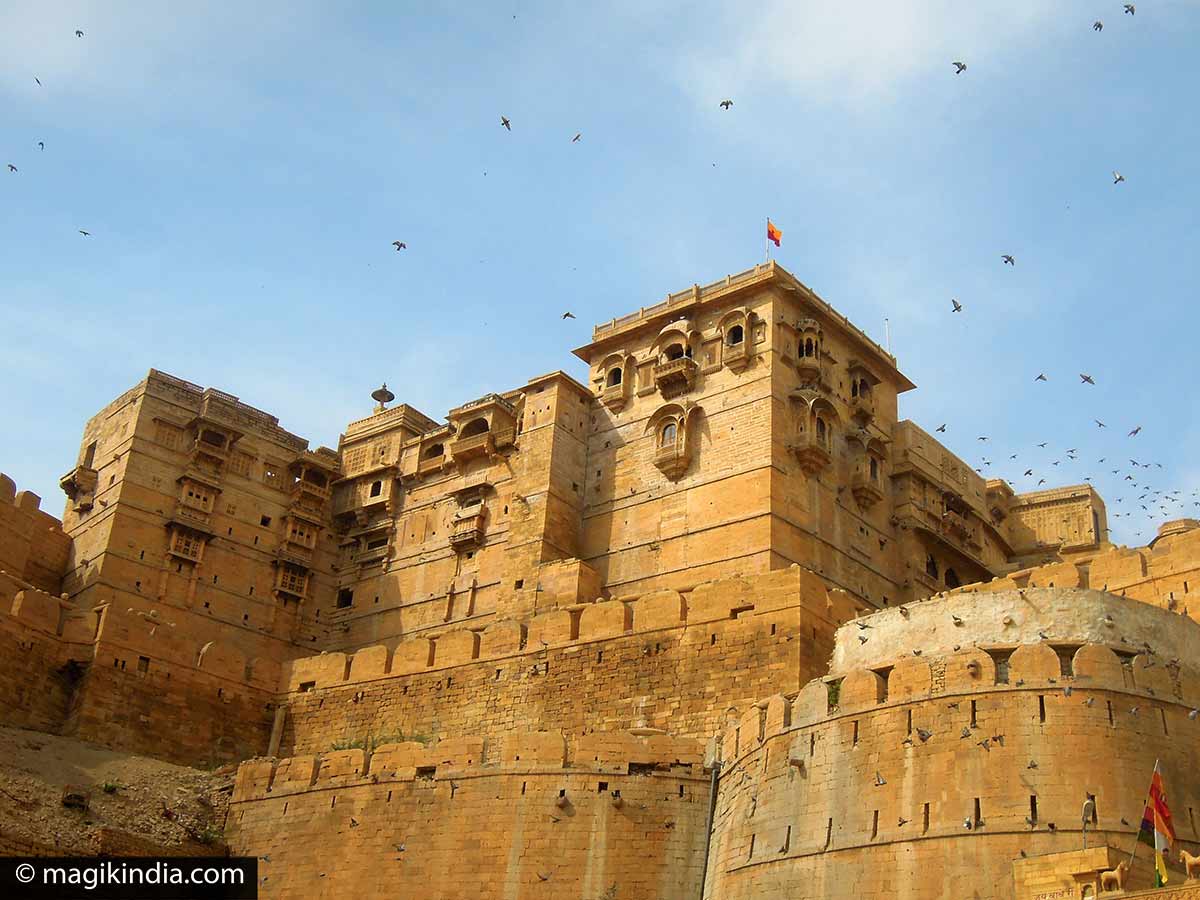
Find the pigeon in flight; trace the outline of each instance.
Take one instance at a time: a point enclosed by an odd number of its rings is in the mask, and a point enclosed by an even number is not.
[[[42,86],[42,84],[40,81],[40,79],[35,76],[35,82],[39,85],[37,86]]]
[[[1094,31],[1099,32],[1103,30],[1103,24],[1101,20],[1096,20],[1093,24]]]
[[[11,173],[19,172],[16,166],[10,163],[6,165],[8,169]]]
[[[576,319],[575,315],[572,312],[568,311],[562,314],[561,318],[565,320],[566,319]]]
[[[1080,373],[1081,383],[1089,384],[1095,386],[1095,382],[1091,376],[1084,373]]]
[[[85,236],[85,237],[90,236],[90,232],[83,230],[79,230],[80,235]]]
[[[581,140],[581,133],[577,133],[572,139],[571,143],[575,143]]]
[[[958,313],[962,311],[963,307],[955,298],[952,298],[952,312]]]
[[[978,441],[985,442],[989,439],[987,436],[979,436],[977,439]]]
[[[1044,448],[1046,447],[1048,442],[1041,442],[1043,443],[1039,443],[1036,445],[1040,448]]]
[[[946,426],[947,425],[943,424],[938,427],[938,428],[934,430],[939,433],[944,433],[946,430]]]
[[[1045,483],[1045,479],[1041,479],[1037,482],[1038,486],[1039,486]]]
[[[398,240],[392,242],[393,246],[398,253],[400,250],[407,249],[406,243]]]
[[[1117,171],[1113,169],[1114,185],[1124,182],[1126,180],[1124,176]]]
[[[967,63],[960,61],[954,61],[953,64],[956,70],[956,74],[962,74],[967,68]]]
[[[1033,471],[1032,469],[1028,469],[1024,472],[1024,476],[1028,477],[1033,475]]]
[[[1128,436],[1131,437],[1135,436],[1142,430],[1142,426],[1137,426],[1128,433]]]
[[[1135,15],[1136,9],[1134,4],[1128,3],[1123,6],[1125,14]]]
[[[1035,382],[1039,381],[1046,382],[1049,380],[1045,375],[1040,373],[1035,379]]]
[[[1004,264],[1007,264],[1015,267],[1015,258],[1011,255],[1006,254],[1002,256],[1002,260]]]
[[[81,38],[84,36],[84,32],[82,30],[76,29],[74,33],[77,38]]]
[[[1099,428],[1106,428],[1107,426],[1101,421],[1097,419],[1095,421]]]
[[[506,130],[511,131],[511,126],[510,122],[506,117],[502,115],[501,118],[501,124]]]
[[[727,110],[731,108],[734,102],[730,99],[725,99],[720,101],[719,105],[722,109]]]
[[[44,142],[40,141],[36,144],[38,145],[40,151],[44,151]]]

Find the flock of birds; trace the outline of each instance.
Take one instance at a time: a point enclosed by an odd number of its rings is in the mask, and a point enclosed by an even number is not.
[[[1136,515],[1135,507],[1146,514],[1178,517],[1185,516],[1189,501],[1192,507],[1200,508],[1200,490],[1194,490],[1185,496],[1181,490],[1168,490],[1151,485],[1148,475],[1144,470],[1163,469],[1163,464],[1156,462],[1143,462],[1130,458],[1126,468],[1123,463],[1109,470],[1110,475],[1120,477],[1121,496],[1105,500],[1122,508],[1109,513],[1111,518],[1119,519]],[[1026,466],[1019,477],[1026,480],[1027,485],[1035,489],[1047,484],[1047,478],[1032,466]],[[1048,464],[1051,468],[1078,462],[1078,449],[1068,447],[1059,457]],[[975,471],[986,476],[994,462],[984,455]],[[1079,373],[1080,385],[1095,386],[1097,381],[1089,373]],[[964,304],[956,297],[951,299],[951,314],[964,313]],[[1000,256],[1001,264],[1016,268],[1016,260],[1013,254],[1005,253]],[[952,62],[956,76],[967,72],[968,64],[962,60]],[[1114,186],[1125,183],[1127,178],[1114,168],[1112,172]],[[1127,432],[1126,438],[1136,438],[1143,430],[1141,425],[1136,425]],[[1130,16],[1136,15],[1136,4],[1128,3],[1123,5],[1124,14]],[[1038,373],[1034,379],[1035,384],[1049,382],[1049,377],[1044,373]],[[1101,32],[1105,26],[1102,20],[1096,20],[1092,26],[1094,31]],[[1111,465],[1108,455],[1097,459],[1097,465]],[[1092,419],[1098,429],[1107,429],[1107,424],[1099,419]],[[1020,459],[1022,454],[1014,453],[1007,458],[1010,463]],[[1037,442],[1037,449],[1045,450],[1049,442]],[[946,425],[942,424],[935,430],[939,433],[946,433]],[[988,442],[989,436],[978,436],[978,442]],[[1091,476],[1085,476],[1082,480],[1091,483]],[[1123,491],[1127,489],[1132,491],[1127,497]]]
[[[1113,476],[1122,476],[1121,485],[1138,492],[1135,496],[1117,496],[1114,503],[1122,507],[1128,499],[1130,505],[1110,514],[1115,518],[1132,516],[1135,505],[1145,512],[1181,516],[1187,500],[1195,507],[1200,507],[1200,490],[1193,490],[1186,499],[1180,490],[1166,490],[1150,485],[1147,470],[1164,468],[1161,463],[1145,463],[1129,458],[1129,469],[1118,467],[1110,470]],[[1040,487],[1048,482],[1034,466],[1027,466],[1020,477],[1026,479],[1030,487]],[[1053,467],[1078,462],[1077,449],[1069,448],[1049,465]],[[985,475],[994,463],[984,455],[975,471]],[[963,75],[969,69],[966,60],[956,60],[952,63],[956,75]],[[964,313],[966,306],[957,298],[951,298],[951,313]],[[1016,267],[1015,254],[1005,253],[1000,255],[1002,265]],[[1089,374],[1079,372],[1080,384],[1095,386],[1097,381]],[[499,124],[509,133],[514,129],[509,116],[500,115]],[[395,240],[391,242],[396,253],[409,249],[406,241]],[[735,104],[731,98],[719,100],[718,106],[725,111],[731,110]],[[1119,185],[1127,181],[1119,171],[1113,170],[1113,185]],[[1127,3],[1123,5],[1124,15],[1136,15],[1136,4]],[[1142,432],[1139,424],[1128,431],[1127,438],[1135,438]],[[10,174],[19,173],[19,167],[10,161],[6,167]],[[1037,383],[1049,382],[1046,373],[1040,373],[1033,379]],[[1096,32],[1101,32],[1105,24],[1097,19],[1092,26]],[[75,39],[83,39],[86,33],[81,29],[74,29]],[[569,142],[578,143],[582,138],[582,132],[576,132]],[[563,320],[576,318],[572,312],[566,311],[560,316]],[[45,142],[40,140],[35,143],[40,153],[45,151]],[[1096,426],[1102,430],[1108,427],[1102,420],[1094,419]],[[86,238],[92,235],[87,229],[79,229],[77,233]],[[1009,463],[1021,459],[1020,454],[1014,453],[1008,457]],[[935,430],[945,434],[947,426],[943,423]],[[1109,457],[1100,457],[1096,464],[1105,465]],[[1044,450],[1049,442],[1038,442],[1037,447]],[[978,442],[988,442],[989,436],[979,436]],[[41,78],[34,77],[37,84],[42,87]],[[1092,481],[1089,475],[1084,481]]]

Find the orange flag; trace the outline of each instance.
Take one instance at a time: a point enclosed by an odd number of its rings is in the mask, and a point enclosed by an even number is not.
[[[781,246],[782,233],[768,218],[767,223],[767,238],[774,243],[777,247]]]

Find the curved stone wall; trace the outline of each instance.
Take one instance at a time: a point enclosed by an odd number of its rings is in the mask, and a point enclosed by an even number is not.
[[[1160,760],[1181,845],[1195,853],[1200,821],[1200,718],[1190,714],[1200,702],[1200,682],[1195,667],[1199,625],[1162,610],[1092,591],[1026,591],[1024,596],[960,595],[913,606],[908,618],[892,609],[842,627],[835,658],[846,663],[830,677],[810,683],[792,700],[774,696],[729,725],[715,750],[723,759],[706,896],[730,900],[792,897],[869,898],[1013,897],[1012,860],[1081,846],[1081,806],[1088,793],[1096,797],[1097,815],[1088,840],[1130,850],[1134,843],[1152,767]],[[1126,631],[1110,644],[1087,640],[1107,633],[1106,615]],[[1131,887],[1145,886],[1149,867],[1135,867]],[[928,649],[918,656],[893,652],[918,641]],[[1022,625],[1004,625],[1003,618],[1021,611]],[[1145,639],[1156,652],[1130,652]],[[1016,631],[1006,643],[996,640],[1006,628]]]

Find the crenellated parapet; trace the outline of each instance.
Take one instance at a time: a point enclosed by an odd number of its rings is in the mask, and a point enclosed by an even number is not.
[[[714,896],[750,899],[765,880],[786,893],[806,887],[832,898],[884,895],[887,883],[905,885],[905,897],[932,898],[954,893],[982,898],[1013,898],[1010,859],[1078,848],[1081,805],[1088,795],[1095,797],[1096,819],[1087,823],[1090,841],[1128,849],[1136,838],[1147,779],[1157,759],[1162,766],[1181,844],[1193,852],[1199,839],[1200,782],[1195,779],[1194,749],[1200,736],[1200,626],[1164,610],[1096,591],[1046,588],[983,594],[956,594],[866,616],[840,628],[830,675],[811,681],[793,696],[776,695],[734,714],[708,748],[707,763],[720,766],[719,797],[707,891]],[[838,879],[849,868],[857,873],[852,886]]]

